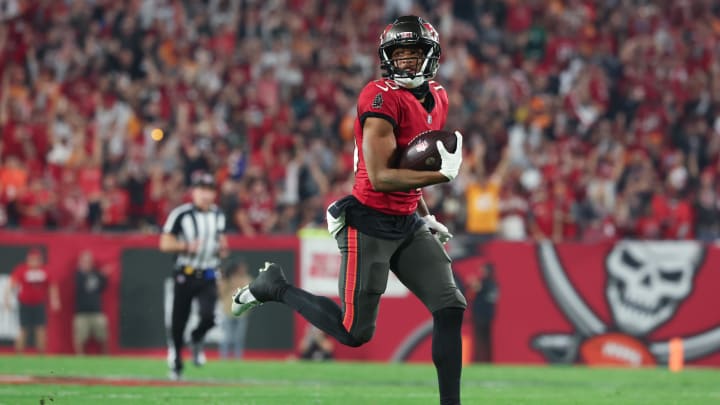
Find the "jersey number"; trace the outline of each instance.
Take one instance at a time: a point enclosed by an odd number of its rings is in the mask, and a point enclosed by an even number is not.
[[[382,90],[387,92],[389,90],[397,90],[400,88],[394,81],[388,80],[384,80],[386,81],[382,82],[386,85],[384,86],[377,82],[375,83],[376,87],[377,87]]]

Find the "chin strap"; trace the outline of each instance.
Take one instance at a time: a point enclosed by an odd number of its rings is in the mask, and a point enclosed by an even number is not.
[[[407,88],[405,89],[409,91],[419,100],[420,100],[424,98],[428,95],[429,91],[429,83],[426,81],[421,84],[421,85],[414,88]]]

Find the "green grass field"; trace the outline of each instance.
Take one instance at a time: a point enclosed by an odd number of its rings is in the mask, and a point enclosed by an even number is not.
[[[201,369],[188,365],[185,384],[166,384],[166,366],[162,359],[116,357],[47,357],[0,355],[0,404],[198,404],[272,404],[285,405],[308,404],[438,404],[434,368],[427,364],[346,363],[316,363],[268,361],[211,361]],[[704,369],[688,369],[677,374],[663,369],[607,369],[555,366],[541,367],[467,366],[463,374],[463,404],[720,404],[720,370]],[[92,378],[77,381],[63,377]]]

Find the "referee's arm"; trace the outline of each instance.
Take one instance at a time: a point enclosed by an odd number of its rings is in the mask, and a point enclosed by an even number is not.
[[[181,233],[181,219],[189,210],[184,206],[180,206],[172,210],[167,219],[163,227],[159,242],[159,250],[163,252],[172,253],[195,253],[199,246],[199,241],[185,241],[178,238]]]
[[[160,251],[164,252],[173,253],[193,253],[197,249],[198,245],[198,241],[194,241],[190,243],[185,242],[178,239],[174,234],[170,233],[162,233],[160,237],[159,247]]]

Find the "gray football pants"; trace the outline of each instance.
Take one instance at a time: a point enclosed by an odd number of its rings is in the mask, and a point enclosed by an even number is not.
[[[431,312],[445,308],[466,308],[467,302],[455,284],[451,267],[451,260],[441,244],[430,232],[427,226],[423,226],[407,238],[399,240],[390,240],[378,238],[362,233],[347,225],[337,234],[336,238],[342,257],[338,289],[341,301],[343,326],[353,337],[362,342],[369,341],[374,333],[380,298],[386,289],[389,271],[393,272],[397,277],[427,308]]]

